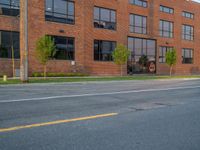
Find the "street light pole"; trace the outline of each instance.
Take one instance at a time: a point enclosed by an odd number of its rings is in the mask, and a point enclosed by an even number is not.
[[[28,82],[28,0],[20,0],[20,37],[21,35],[20,40],[20,51],[21,55],[20,72],[21,81],[24,82]]]

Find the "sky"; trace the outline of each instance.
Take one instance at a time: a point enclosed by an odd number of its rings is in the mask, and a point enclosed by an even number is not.
[[[200,4],[200,0],[194,0],[192,1],[199,2]]]

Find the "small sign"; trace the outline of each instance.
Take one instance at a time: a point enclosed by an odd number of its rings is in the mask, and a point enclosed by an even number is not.
[[[149,72],[154,73],[156,70],[156,66],[154,62],[150,62],[149,67]]]
[[[71,61],[71,65],[74,66],[76,64],[75,61]]]

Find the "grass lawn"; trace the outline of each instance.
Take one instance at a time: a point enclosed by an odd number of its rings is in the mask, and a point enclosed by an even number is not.
[[[148,80],[165,79],[173,79],[190,78],[199,78],[200,80],[200,76],[171,76],[173,77],[165,76],[151,76],[139,75],[135,75],[137,76],[133,76],[117,77],[81,77],[59,78],[48,78],[44,80],[45,79],[39,78],[30,78],[29,83],[50,83],[67,82],[77,82],[94,81],[115,81],[132,80]],[[8,79],[7,83],[6,81],[5,83],[2,78],[0,80],[0,84],[21,84],[21,81],[18,79]]]

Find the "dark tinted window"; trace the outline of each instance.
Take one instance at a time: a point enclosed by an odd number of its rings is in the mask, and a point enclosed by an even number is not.
[[[182,51],[182,63],[185,64],[192,64],[193,62],[193,49],[183,48]]]
[[[95,40],[94,43],[94,60],[99,61],[112,61],[112,53],[116,47],[116,42],[110,41]]]
[[[19,57],[20,59],[20,52],[19,48],[20,50],[19,41],[19,34],[20,33],[16,32],[0,31],[0,58],[13,58],[13,56],[18,59]]]
[[[45,17],[47,21],[50,21],[63,23],[70,24],[74,24],[75,21],[74,16],[74,2],[66,0],[46,0],[46,13]]]
[[[54,36],[51,37],[55,40],[54,41],[56,46],[56,53],[54,57],[55,59],[62,60],[74,60],[75,51],[75,47],[74,38],[70,37]]]
[[[19,16],[20,2],[20,0],[0,0],[0,15],[16,16]]]
[[[116,30],[116,12],[113,10],[103,8],[95,7],[94,8],[94,27],[97,28],[101,28],[113,30]]]

